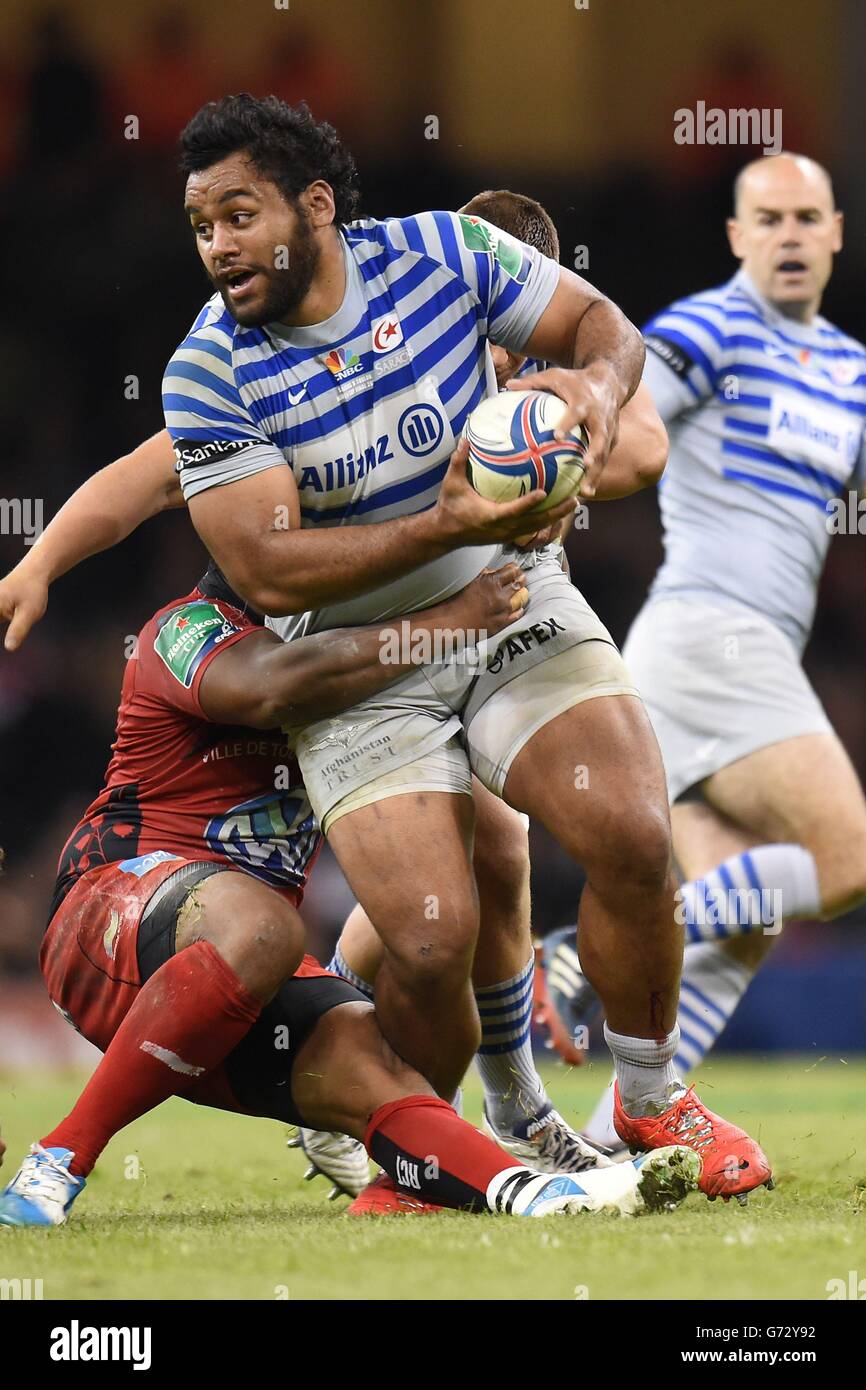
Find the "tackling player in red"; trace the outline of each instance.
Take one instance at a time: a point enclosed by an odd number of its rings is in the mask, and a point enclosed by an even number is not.
[[[686,1148],[665,1149],[632,1166],[552,1179],[525,1168],[462,1120],[386,1043],[371,1007],[358,991],[305,956],[298,906],[320,839],[300,777],[278,727],[306,710],[336,710],[404,675],[407,666],[382,664],[382,626],[328,633],[285,645],[243,605],[213,564],[193,592],[161,609],[143,628],[124,680],[113,753],[103,788],[65,845],[40,963],[53,1003],[105,1055],[69,1115],[35,1145],[0,1199],[0,1226],[61,1225],[108,1140],[119,1130],[175,1093],[200,1104],[348,1134],[362,1140],[395,1185],[383,1209],[399,1209],[396,1188],[437,1205],[538,1215],[560,1210],[637,1210],[676,1203],[698,1184],[700,1163]],[[501,630],[521,609],[526,596],[516,565],[480,577],[457,597],[408,619],[411,637],[440,631]]]

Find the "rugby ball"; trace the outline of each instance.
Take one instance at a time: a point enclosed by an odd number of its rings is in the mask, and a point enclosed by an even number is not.
[[[504,391],[481,402],[469,415],[465,428],[469,451],[467,470],[470,483],[480,495],[494,502],[512,501],[540,487],[547,495],[537,510],[544,511],[566,500],[577,492],[585,471],[584,460],[590,437],[582,425],[576,426],[564,440],[557,440],[554,433],[567,406],[561,398],[547,391]]]

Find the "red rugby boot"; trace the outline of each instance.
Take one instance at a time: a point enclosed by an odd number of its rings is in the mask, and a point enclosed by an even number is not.
[[[398,1189],[392,1178],[384,1173],[380,1173],[347,1208],[347,1213],[354,1216],[371,1215],[420,1215],[441,1212],[444,1208],[413,1196]]]
[[[705,1107],[696,1095],[693,1087],[688,1087],[661,1115],[633,1118],[626,1114],[621,1102],[619,1086],[614,1084],[614,1128],[633,1151],[653,1149],[674,1144],[687,1146],[699,1154],[704,1165],[698,1187],[712,1200],[721,1195],[726,1202],[734,1195],[743,1206],[749,1191],[761,1185],[771,1189],[775,1186],[769,1163],[760,1146],[741,1129],[718,1116]]]

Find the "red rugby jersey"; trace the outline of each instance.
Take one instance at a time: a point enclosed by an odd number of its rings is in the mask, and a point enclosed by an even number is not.
[[[100,864],[128,861],[131,872],[144,872],[150,863],[169,855],[221,863],[244,870],[299,903],[307,873],[320,846],[320,835],[296,761],[281,732],[220,725],[206,719],[199,702],[199,687],[205,671],[222,650],[261,629],[261,619],[242,610],[218,573],[211,570],[191,593],[161,608],[143,627],[125,673],[112,753],[103,788],[70,836],[60,856],[52,915],[78,876]]]

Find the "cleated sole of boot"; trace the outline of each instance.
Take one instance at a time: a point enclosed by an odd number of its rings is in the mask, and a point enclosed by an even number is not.
[[[690,1193],[698,1189],[702,1171],[702,1164],[699,1154],[683,1146],[669,1146],[651,1152],[641,1165],[638,1189],[645,1209],[650,1212],[675,1210]]]

